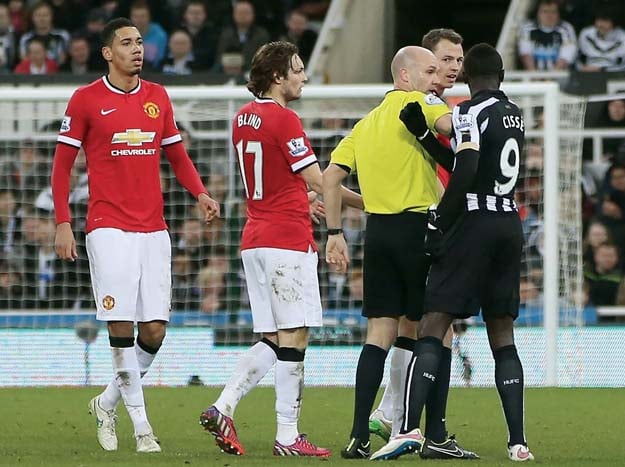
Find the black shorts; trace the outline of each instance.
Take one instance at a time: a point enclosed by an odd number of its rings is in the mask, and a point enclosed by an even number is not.
[[[517,213],[504,213],[479,211],[465,214],[454,234],[449,240],[444,255],[432,263],[427,281],[425,304],[425,312],[441,312],[449,314],[456,318],[465,318],[478,315],[481,309],[484,319],[495,316],[509,315],[516,319],[518,315],[521,260],[523,237],[521,222]]]
[[[425,213],[406,212],[398,214],[372,214],[368,216],[364,244],[364,287],[363,316],[368,318],[377,317],[396,317],[404,315],[410,320],[419,320],[423,313],[423,303],[427,273],[429,266],[429,258],[424,255],[423,247],[426,224],[426,217]]]

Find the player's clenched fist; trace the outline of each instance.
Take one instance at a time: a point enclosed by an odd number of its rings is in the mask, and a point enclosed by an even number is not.
[[[216,217],[220,217],[220,204],[216,201],[212,199],[209,195],[205,193],[201,193],[198,197],[198,204],[201,210],[204,214],[204,218],[205,222],[210,222]]]
[[[418,138],[420,139],[427,135],[428,129],[427,123],[421,107],[418,102],[410,102],[401,111],[399,117],[409,131]]]

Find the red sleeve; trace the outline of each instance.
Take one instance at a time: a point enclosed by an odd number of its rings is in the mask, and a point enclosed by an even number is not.
[[[313,149],[304,131],[301,121],[296,113],[287,109],[287,112],[280,122],[280,128],[278,140],[277,142],[283,156],[293,172],[297,172],[318,161]]]
[[[446,189],[450,179],[451,173],[437,163],[437,176],[442,185]],[[437,134],[437,138],[441,144],[445,145],[446,147],[450,147],[450,143],[449,138],[441,134]]]
[[[25,60],[23,60],[14,68],[14,73],[19,74],[30,74],[29,68],[31,63]]]
[[[77,148],[58,142],[54,156],[51,180],[56,223],[71,222],[71,217],[69,205],[70,181],[71,170],[78,152]]]
[[[165,154],[169,161],[180,184],[197,198],[202,193],[208,193],[202,182],[198,173],[187,153],[183,144],[179,142],[164,147]]]

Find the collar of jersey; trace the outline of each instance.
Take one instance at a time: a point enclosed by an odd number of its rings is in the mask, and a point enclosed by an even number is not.
[[[115,86],[108,80],[108,76],[104,75],[102,78],[103,82],[108,89],[112,92],[113,92],[117,94],[134,94],[138,93],[141,87],[141,81],[140,77],[137,86],[131,90],[127,92]]]
[[[256,97],[255,100],[256,103],[274,103],[279,105],[273,98],[269,97]]]

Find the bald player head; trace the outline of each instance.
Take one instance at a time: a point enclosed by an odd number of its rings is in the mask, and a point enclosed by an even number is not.
[[[407,46],[400,49],[395,55],[391,63],[391,71],[393,78],[394,88],[405,91],[420,91],[426,93],[435,91],[439,81],[437,74],[438,68],[438,61],[434,54],[429,50],[425,48],[417,46]]]

